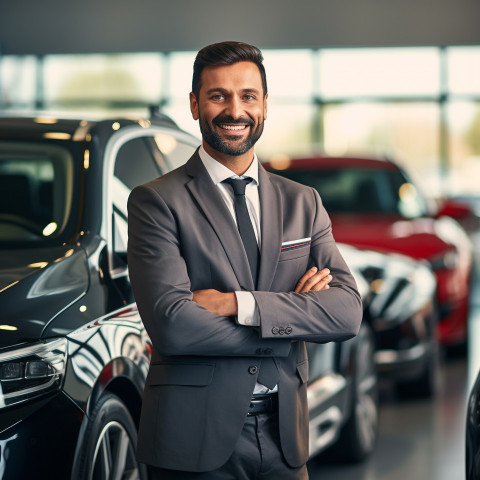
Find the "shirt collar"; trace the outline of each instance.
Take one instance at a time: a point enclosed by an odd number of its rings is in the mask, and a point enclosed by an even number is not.
[[[232,177],[238,177],[235,173],[216,160],[207,153],[202,145],[199,149],[199,155],[207,171],[215,184],[217,185],[226,179]],[[254,157],[252,162],[246,172],[241,177],[251,177],[254,181],[256,185],[259,185],[258,158],[254,152]]]

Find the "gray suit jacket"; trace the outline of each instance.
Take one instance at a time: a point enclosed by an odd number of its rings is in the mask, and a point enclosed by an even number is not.
[[[352,276],[334,242],[330,221],[317,192],[310,188],[269,173],[260,166],[261,258],[257,291],[255,291],[246,255],[234,221],[196,152],[185,165],[132,191],[129,201],[129,235],[128,258],[131,280],[139,311],[154,347],[143,399],[137,453],[139,461],[164,468],[192,471],[208,471],[217,468],[227,461],[241,432],[257,377],[262,357],[274,356],[279,370],[279,410],[281,443],[285,458],[293,468],[305,463],[308,457],[308,409],[306,395],[308,363],[304,341],[323,342],[347,340],[358,332],[362,315],[361,301]],[[214,315],[192,301],[192,291],[207,288],[228,292],[241,290],[252,291],[259,309],[262,327],[256,328],[238,325],[233,318]],[[303,294],[292,292],[298,280],[308,268],[314,266],[330,268],[333,278],[328,290]],[[282,249],[282,243],[311,237],[311,244],[291,249]]]

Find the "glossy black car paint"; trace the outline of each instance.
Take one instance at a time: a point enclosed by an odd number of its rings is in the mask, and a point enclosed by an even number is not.
[[[465,453],[465,480],[480,480],[480,372],[479,372],[469,394],[467,405],[466,418],[466,430]]]
[[[35,242],[1,242],[0,259],[0,355],[7,356],[19,348],[52,338],[67,338],[67,363],[61,390],[0,409],[0,479],[41,478],[76,478],[71,469],[80,453],[89,416],[103,392],[112,392],[126,405],[134,422],[138,422],[142,392],[151,354],[151,345],[135,306],[125,269],[123,275],[113,276],[111,245],[102,233],[106,229],[102,206],[105,201],[104,180],[105,171],[104,158],[107,144],[113,135],[121,136],[121,128],[148,131],[148,124],[123,119],[94,122],[59,120],[53,124],[42,124],[30,119],[0,119],[0,140],[57,144],[70,151],[74,159],[74,173],[76,177],[70,218],[61,236],[54,239],[39,239]],[[155,122],[166,134],[180,132],[173,123],[167,120]],[[71,140],[45,140],[43,134],[54,131],[70,136]],[[192,153],[196,140],[182,133],[182,138],[189,140]],[[89,150],[89,165],[84,165],[85,151]],[[113,261],[121,265],[121,256]],[[121,126],[111,129],[115,122]]]

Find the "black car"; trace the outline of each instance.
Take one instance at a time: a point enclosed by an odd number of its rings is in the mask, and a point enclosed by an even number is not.
[[[466,415],[466,432],[465,455],[465,480],[480,480],[480,372],[479,372],[469,394]]]
[[[136,430],[144,385],[152,347],[136,308],[130,286],[126,261],[127,223],[126,203],[131,188],[183,163],[198,145],[198,141],[178,128],[171,120],[161,117],[150,120],[119,119],[98,121],[65,120],[38,118],[0,118],[0,468],[0,479],[63,479],[144,478],[144,472],[135,459]]]
[[[34,117],[0,118],[0,479],[36,478],[81,479],[126,478],[145,478],[144,468],[136,462],[134,454],[142,391],[153,348],[139,317],[131,290],[126,259],[127,227],[126,202],[131,189],[184,163],[199,143],[197,139],[182,131],[168,118],[158,115],[149,120],[117,119],[94,121]],[[396,270],[388,267],[392,257],[341,247],[356,277],[365,305],[365,320],[358,336],[348,342],[321,345],[309,344],[310,362],[309,400],[312,456],[336,444],[344,459],[357,460],[364,458],[374,449],[378,419],[375,339],[372,333],[373,320],[369,307],[373,298],[388,298],[391,303],[401,291],[390,279]],[[372,293],[372,272],[386,281],[384,289]],[[419,278],[410,274],[417,268],[412,261],[404,272],[410,272],[407,285],[417,282]]]

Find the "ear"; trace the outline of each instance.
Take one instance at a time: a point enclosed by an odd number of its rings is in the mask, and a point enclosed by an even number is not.
[[[194,93],[190,92],[189,96],[190,100],[190,107],[193,119],[198,120],[199,118],[198,101]]]
[[[264,120],[268,119],[267,118],[267,113],[268,107],[267,103],[268,93],[267,93],[264,98]]]

